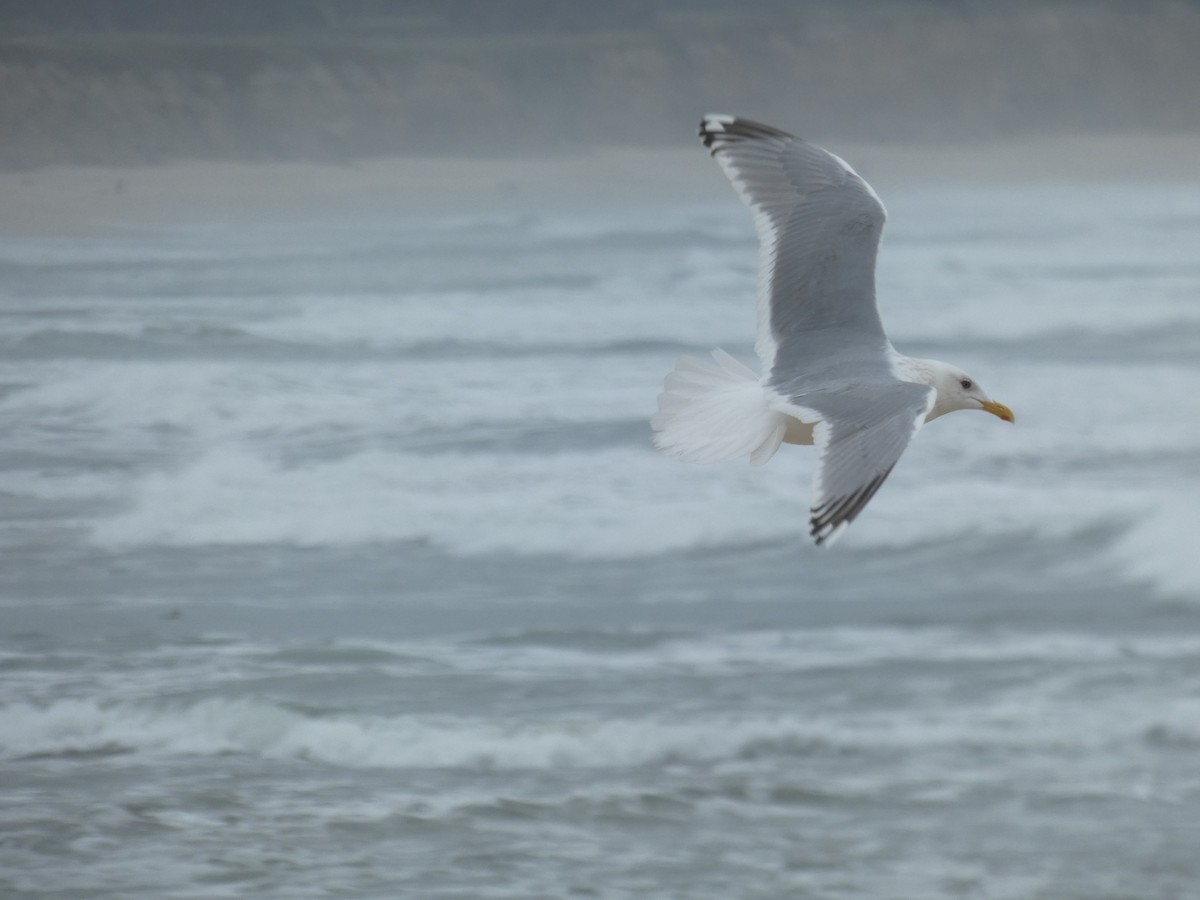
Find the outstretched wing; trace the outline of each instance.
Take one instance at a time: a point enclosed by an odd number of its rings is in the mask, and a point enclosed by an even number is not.
[[[935,393],[931,387],[896,380],[886,384],[872,384],[866,389],[819,392],[796,398],[820,418],[814,433],[819,452],[819,465],[814,481],[814,493],[810,518],[810,533],[818,545],[831,540],[854,519],[883,483],[923,422],[935,399]]]
[[[841,158],[780,130],[745,119],[722,115],[707,115],[700,124],[700,136],[753,214],[760,243],[757,352],[769,373],[780,363],[790,368],[810,363],[811,347],[794,339],[822,328],[848,328],[865,342],[880,346],[887,344],[875,302],[874,270],[879,241],[886,216],[882,203],[867,183]],[[786,380],[786,373],[776,373],[775,381]]]

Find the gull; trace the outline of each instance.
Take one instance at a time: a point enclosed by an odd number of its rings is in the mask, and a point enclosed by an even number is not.
[[[905,356],[895,351],[884,331],[875,298],[876,255],[887,213],[875,191],[842,158],[774,127],[726,114],[704,116],[698,134],[753,214],[760,245],[755,349],[761,363],[761,376],[719,348],[708,359],[682,357],[667,378],[651,423],[657,448],[689,462],[716,462],[748,455],[753,465],[765,464],[783,443],[814,444],[818,454],[809,524],[811,536],[819,546],[833,541],[874,496],[921,425],[954,410],[983,410],[1013,423],[1011,409],[991,399],[974,378],[949,363]]]

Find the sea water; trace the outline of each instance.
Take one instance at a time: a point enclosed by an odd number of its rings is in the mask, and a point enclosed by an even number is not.
[[[675,357],[719,346],[752,363],[756,248],[749,217],[731,194],[725,203],[420,217],[204,223],[85,239],[7,239],[0,243],[0,891],[5,898],[608,897],[1130,898],[1198,896],[1200,863],[1200,184],[1021,184],[893,189],[878,280],[883,319],[900,351],[955,362],[1016,413],[1016,425],[962,412],[923,428],[886,484],[834,548],[814,549],[806,538],[813,450],[786,446],[769,465],[688,466],[654,452],[647,420]]]

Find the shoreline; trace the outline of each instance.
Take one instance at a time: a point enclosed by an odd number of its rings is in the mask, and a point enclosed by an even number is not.
[[[600,210],[614,206],[696,203],[725,199],[725,187],[702,149],[691,144],[661,148],[600,148],[588,153],[541,158],[472,158],[390,157],[339,163],[184,161],[137,167],[54,166],[41,169],[0,172],[0,237],[13,238],[115,236],[177,225],[291,221],[365,216],[407,219],[483,213]],[[817,139],[847,160],[886,196],[887,190],[908,185],[963,182],[1098,181],[1155,182],[1200,180],[1200,133],[1186,134],[1079,135],[998,142],[930,145],[876,145]]]

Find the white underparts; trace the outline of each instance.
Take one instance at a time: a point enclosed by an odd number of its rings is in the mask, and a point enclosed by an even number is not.
[[[773,394],[766,389],[758,375],[724,351],[712,350],[712,360],[692,357],[682,357],[666,379],[664,389],[658,399],[658,412],[651,419],[656,446],[665,452],[691,462],[717,462],[749,455],[752,465],[762,465],[774,455],[782,442],[812,444],[813,426],[799,421],[776,408]]]

